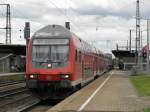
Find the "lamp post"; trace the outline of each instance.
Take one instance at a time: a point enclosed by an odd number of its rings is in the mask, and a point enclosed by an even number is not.
[[[147,20],[147,73],[149,70],[149,20]]]

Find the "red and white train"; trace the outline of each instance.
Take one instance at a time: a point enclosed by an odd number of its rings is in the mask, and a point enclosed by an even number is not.
[[[111,59],[104,55],[100,51],[93,47],[89,44],[81,39],[65,27],[58,25],[49,25],[45,27],[36,32],[30,40],[28,46],[27,54],[26,73],[26,80],[28,88],[37,93],[42,98],[58,98],[62,97],[65,93],[65,91],[66,91],[80,87],[81,87],[94,79],[94,78],[103,73],[108,69],[108,65],[110,64]]]

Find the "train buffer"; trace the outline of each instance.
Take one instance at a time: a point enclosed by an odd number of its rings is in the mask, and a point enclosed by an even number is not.
[[[142,99],[138,96],[136,91],[130,81],[128,77],[129,75],[129,73],[124,71],[118,71],[114,70],[107,74],[100,77],[85,87],[79,91],[75,93],[46,112],[59,112],[82,111],[94,112],[95,111],[140,111],[144,109],[145,108],[150,107],[150,98],[145,100],[146,99]]]

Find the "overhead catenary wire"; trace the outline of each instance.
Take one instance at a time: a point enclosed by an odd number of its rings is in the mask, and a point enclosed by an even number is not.
[[[25,19],[26,19],[30,22],[32,22],[36,23],[36,21],[31,19],[32,18],[30,18],[26,16],[19,10],[18,10],[14,8],[16,7],[12,6],[11,7],[14,11],[20,15]],[[36,30],[37,28],[33,26],[34,24],[32,26],[33,30]],[[23,30],[24,26],[24,25],[21,26]],[[42,25],[41,24],[41,26],[42,26]]]
[[[31,19],[31,18],[26,16],[19,10],[17,10],[11,3],[11,10],[12,8],[14,12],[15,13],[11,13],[13,17],[13,14],[16,13],[17,13],[23,17],[23,18],[28,20],[28,21],[36,23],[37,22]],[[20,25],[20,27],[19,29],[18,27],[18,32],[21,28],[22,31],[24,29],[24,25]],[[34,30],[38,29],[32,25],[33,30]],[[7,4],[3,1],[2,2],[3,4]],[[11,28],[13,29],[17,29],[17,28]],[[13,19],[13,18],[12,17],[12,19]],[[41,24],[41,26],[42,26],[42,25]]]
[[[69,8],[75,13],[76,13],[75,19],[76,18],[79,22],[80,20],[81,22],[82,18],[80,18],[80,14],[78,17],[77,13],[78,15],[79,13],[78,10],[77,10],[70,5],[70,3],[74,4],[72,0],[68,0],[70,1],[66,0],[66,4],[68,4]],[[82,25],[84,24],[81,25],[80,23],[80,26],[89,27],[95,27],[95,28],[97,31],[100,26],[101,25],[87,25],[87,22],[86,24]],[[86,30],[85,33],[87,34]]]
[[[79,27],[79,25],[78,25],[66,14],[64,13],[66,12],[64,12],[54,3],[50,0],[47,0],[50,4],[54,6],[62,15],[66,17],[66,19],[68,19],[74,27],[75,28],[80,32],[82,31],[83,32],[87,35],[87,34],[84,30]]]

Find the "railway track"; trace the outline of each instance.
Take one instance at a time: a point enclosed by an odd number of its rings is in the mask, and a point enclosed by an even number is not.
[[[24,94],[19,94],[9,97],[6,98],[1,101],[0,102],[1,103],[0,106],[0,112],[20,112],[26,109],[39,103],[40,101],[40,100],[32,95],[33,94],[27,93],[22,93]]]
[[[0,86],[0,98],[2,98],[13,95],[19,93],[23,92],[27,90],[26,85],[24,82],[18,83],[20,82],[16,83],[13,83],[11,86],[10,83],[8,84],[3,85],[5,86]]]
[[[32,106],[35,105],[40,102],[40,100],[31,94],[29,90],[26,87],[26,86],[25,82],[19,81],[21,82],[12,82],[0,84],[0,112],[19,112]]]
[[[42,101],[36,105],[23,111],[24,112],[45,112],[57,104],[61,101],[63,100],[44,100],[46,101]]]
[[[0,82],[0,87],[11,85],[21,83],[26,82],[23,80],[19,80],[21,81],[6,81]]]
[[[37,112],[37,111],[39,112],[46,111],[61,101],[61,100],[56,101],[54,100],[55,101],[50,100],[42,102],[40,102],[40,99],[39,99],[32,94],[26,87],[26,86],[25,82],[21,81],[19,82],[11,82],[0,84],[0,112]]]
[[[18,88],[20,89],[16,89],[12,91],[10,91],[0,92],[0,98],[3,98],[11,96],[16,94],[21,93],[28,91],[27,88]]]

